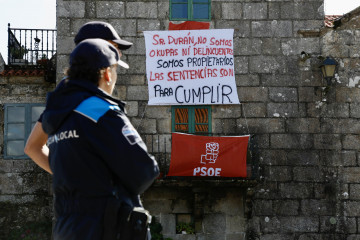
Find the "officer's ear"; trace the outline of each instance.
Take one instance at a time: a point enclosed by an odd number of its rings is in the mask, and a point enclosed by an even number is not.
[[[104,80],[108,83],[112,82],[111,81],[111,69],[110,67],[106,67],[108,68],[104,69],[103,76]]]

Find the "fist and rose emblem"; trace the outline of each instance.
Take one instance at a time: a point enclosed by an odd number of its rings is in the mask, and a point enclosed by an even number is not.
[[[206,151],[204,155],[201,155],[201,158],[200,163],[203,164],[215,164],[219,154],[219,143],[213,142],[209,142],[211,143],[206,143]],[[204,167],[196,167],[193,172],[193,176],[220,176],[221,170],[221,168],[216,168],[208,167],[210,168]]]
[[[219,152],[219,144],[214,142],[209,142],[211,143],[206,143],[206,153],[205,155],[201,155],[201,162],[202,164],[211,163],[215,163],[217,159]]]

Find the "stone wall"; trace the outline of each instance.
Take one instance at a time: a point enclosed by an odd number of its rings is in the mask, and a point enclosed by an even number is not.
[[[360,131],[359,52],[359,12],[355,11],[339,22],[337,29],[323,29],[323,1],[313,0],[246,0],[236,1],[214,0],[211,4],[211,29],[234,28],[234,44],[236,80],[241,106],[212,106],[212,128],[214,133],[221,135],[234,135],[251,134],[248,162],[253,170],[252,177],[244,180],[195,180],[191,179],[159,180],[142,197],[145,205],[162,224],[164,236],[174,239],[223,240],[245,239],[250,240],[313,240],[344,239],[351,240],[359,238],[359,156]],[[115,95],[128,102],[128,115],[143,137],[151,151],[155,153],[165,174],[169,163],[171,120],[170,106],[147,106],[147,86],[145,72],[145,45],[142,30],[166,30],[169,22],[169,0],[150,1],[82,0],[77,1],[57,0],[58,58],[57,73],[60,80],[67,65],[68,56],[74,47],[73,38],[81,25],[92,20],[100,20],[110,22],[123,38],[134,43],[133,47],[124,52],[124,60],[130,64],[130,70],[119,69],[119,77]],[[2,202],[8,199],[15,202],[32,195],[19,179],[20,172],[37,171],[32,162],[0,160],[1,169],[8,169],[0,173]],[[331,56],[339,62],[338,73],[334,82],[329,85],[322,78],[319,68],[321,57]],[[175,234],[176,219],[179,214],[188,214],[193,218],[196,234]],[[18,98],[9,90],[3,90],[8,97],[2,101],[44,101],[25,94]],[[39,178],[36,184],[47,189],[48,180]],[[0,79],[0,85],[5,89],[12,89],[6,79]],[[28,83],[27,89],[31,91],[33,85]]]
[[[22,234],[27,235],[28,230],[44,226],[49,222],[51,230],[52,212],[51,177],[35,165],[31,160],[23,159],[4,159],[4,104],[11,103],[44,103],[46,94],[54,88],[56,85],[45,82],[44,77],[0,76],[0,120],[0,152],[1,150],[0,162],[0,239],[14,239]],[[36,221],[39,225],[33,225]]]
[[[154,218],[162,224],[163,229],[162,233],[165,238],[170,238],[174,240],[186,239],[190,240],[201,239],[217,240],[218,239],[245,239],[246,227],[246,205],[245,192],[244,188],[233,183],[220,184],[215,187],[212,182],[202,181],[201,183],[197,182],[192,182],[185,185],[180,185],[177,183],[168,184],[170,183],[157,184],[143,194],[143,203],[146,208],[150,210]],[[182,216],[189,216],[194,221],[194,230],[197,234],[177,234],[175,227]]]

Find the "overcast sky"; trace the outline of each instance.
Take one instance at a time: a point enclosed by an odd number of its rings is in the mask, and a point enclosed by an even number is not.
[[[7,28],[9,22],[13,28],[27,28],[50,29],[56,29],[56,0],[0,0],[0,52],[7,63]],[[354,9],[360,5],[360,0],[324,0],[325,15],[341,15]]]
[[[326,15],[342,15],[349,12],[354,9],[360,6],[360,0],[324,0],[324,10]]]

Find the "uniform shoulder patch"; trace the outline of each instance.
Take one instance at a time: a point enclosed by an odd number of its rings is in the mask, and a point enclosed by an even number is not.
[[[90,119],[95,122],[96,122],[109,110],[120,110],[120,109],[117,105],[113,105],[103,99],[100,98],[95,96],[92,96],[80,103],[74,111]]]
[[[130,122],[126,122],[122,129],[122,133],[123,135],[130,144],[133,145],[137,143],[142,141],[140,136],[136,130],[132,125]]]

